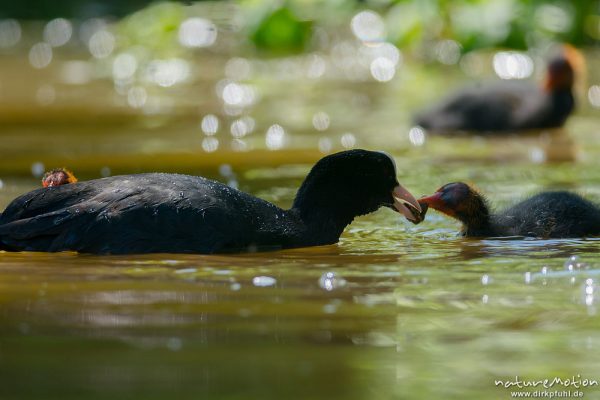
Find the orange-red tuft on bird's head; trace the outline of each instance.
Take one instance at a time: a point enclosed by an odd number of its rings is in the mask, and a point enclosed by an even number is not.
[[[585,61],[581,53],[574,47],[564,43],[560,48],[558,55],[551,59],[548,64],[546,78],[544,82],[544,87],[546,91],[569,90],[573,88],[577,76],[585,76]]]
[[[73,174],[73,173],[65,168],[57,168],[45,173],[42,179],[42,183],[43,187],[53,187],[67,184],[76,183],[77,179]]]
[[[585,72],[586,68],[586,62],[584,57],[582,53],[578,49],[573,46],[569,44],[563,44],[561,47],[563,56],[566,58],[576,74],[581,74]]]

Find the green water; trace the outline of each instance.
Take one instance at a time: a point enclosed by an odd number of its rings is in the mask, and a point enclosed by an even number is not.
[[[600,321],[598,313],[599,240],[474,240],[457,237],[458,224],[431,211],[422,225],[412,226],[390,210],[382,210],[353,222],[337,245],[277,252],[227,256],[157,255],[113,257],[67,254],[0,253],[0,398],[5,399],[250,399],[509,399],[511,390],[494,386],[494,380],[515,378],[536,380],[577,377],[600,380]],[[464,180],[476,183],[499,208],[542,189],[569,188],[600,202],[600,117],[582,95],[578,112],[563,131],[535,133],[527,137],[477,138],[427,138],[422,145],[409,141],[410,112],[438,97],[439,93],[470,79],[453,67],[425,68],[409,59],[390,83],[347,80],[333,74],[312,81],[295,75],[311,58],[257,61],[249,78],[261,100],[238,115],[228,116],[214,90],[229,56],[219,53],[188,60],[198,69],[189,83],[148,93],[159,99],[158,111],[132,109],[103,74],[83,85],[67,84],[58,79],[67,62],[83,56],[56,49],[57,56],[47,69],[35,70],[28,65],[26,53],[0,54],[1,121],[0,210],[17,196],[39,186],[39,180],[31,177],[31,167],[40,162],[45,169],[64,165],[72,168],[82,180],[102,175],[157,170],[198,174],[237,184],[239,188],[283,206],[291,204],[295,191],[313,162],[327,152],[354,146],[388,150],[396,157],[400,182],[419,197],[450,181]],[[243,115],[255,118],[255,131],[238,141],[231,138],[229,125]],[[199,127],[201,119],[210,112],[219,115],[218,150]],[[267,150],[265,133],[272,124],[281,124],[287,134],[282,150]],[[311,124],[317,112],[327,112],[331,125],[319,133]],[[598,386],[582,389],[586,399],[600,398]],[[569,256],[579,256],[580,264],[571,272],[564,265]],[[586,53],[591,66],[598,65],[598,52]],[[590,84],[598,81],[597,68],[589,67]]]
[[[357,220],[346,231],[338,245],[270,253],[230,256],[157,255],[153,256],[110,257],[70,254],[0,254],[0,374],[2,398],[322,398],[374,399],[509,398],[509,389],[495,388],[494,381],[517,375],[537,379],[578,375],[597,379],[600,375],[597,352],[600,340],[596,293],[585,304],[585,279],[599,280],[598,240],[471,240],[456,237],[456,224],[432,212],[421,226],[411,226],[387,209]],[[593,163],[533,166],[529,164],[454,163],[420,167],[419,173],[407,172],[399,179],[416,194],[421,194],[441,183],[466,175],[502,204],[543,187],[566,186],[599,198],[598,168]],[[240,188],[285,205],[290,203],[306,167],[277,169],[285,178],[263,177],[265,170],[239,172]],[[1,200],[4,205],[12,196],[38,185],[29,179],[5,180]],[[570,255],[578,255],[586,265],[571,273],[562,265]],[[398,157],[399,170],[406,170],[412,163],[410,157]],[[598,398],[600,392],[587,388],[585,398]],[[255,286],[263,280],[272,286]]]

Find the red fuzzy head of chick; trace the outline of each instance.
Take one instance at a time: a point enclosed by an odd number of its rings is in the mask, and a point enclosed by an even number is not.
[[[76,183],[77,179],[72,172],[64,168],[59,168],[45,173],[42,179],[42,183],[43,187],[53,187],[67,184]]]

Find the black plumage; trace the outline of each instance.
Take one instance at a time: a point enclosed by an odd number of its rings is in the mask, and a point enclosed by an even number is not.
[[[573,238],[600,235],[600,209],[597,205],[574,193],[566,191],[553,191],[539,193],[508,208],[496,213],[492,212],[486,199],[479,193],[468,185],[460,182],[445,185],[432,195],[420,199],[423,208],[433,208],[462,222],[462,235],[473,237],[488,237],[519,236],[543,238]]]
[[[0,217],[0,249],[17,251],[71,251],[114,254],[163,252],[196,253],[236,252],[308,246],[336,243],[345,227],[357,216],[374,211],[382,206],[392,207],[410,217],[415,212],[394,199],[394,190],[400,187],[396,179],[394,161],[384,153],[361,150],[353,150],[330,155],[320,160],[313,168],[302,185],[291,209],[287,210],[217,182],[200,177],[157,173],[119,176],[34,190],[14,200]],[[411,195],[405,195],[403,201],[419,205]]]
[[[480,84],[457,91],[431,107],[417,114],[413,120],[416,124],[432,132],[450,133],[455,131],[486,132],[495,132],[516,131],[561,127],[575,108],[575,101],[572,91],[575,73],[573,65],[577,56],[574,49],[568,48],[563,53],[549,62],[547,75],[543,85],[536,85],[529,82],[517,81],[504,81],[488,85]]]

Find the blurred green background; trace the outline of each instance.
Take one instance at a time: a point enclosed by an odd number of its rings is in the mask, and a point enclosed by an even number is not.
[[[399,45],[414,45],[427,40],[442,39],[453,39],[459,42],[465,51],[483,47],[496,46],[524,49],[545,38],[569,42],[575,45],[592,44],[600,38],[600,14],[598,0],[554,1],[532,0],[460,0],[456,1],[444,0],[357,1],[353,0],[301,0],[273,1],[249,0],[236,2],[244,9],[243,18],[252,22],[251,30],[257,30],[248,34],[257,46],[274,49],[282,46],[291,50],[296,49],[311,37],[309,29],[312,22],[319,26],[328,25],[359,8],[368,8],[378,11],[386,21],[389,31],[386,39]],[[115,0],[93,1],[64,0],[50,3],[42,0],[31,0],[27,2],[5,2],[0,9],[0,17],[34,20],[48,20],[61,17],[78,19],[105,16],[121,17],[157,3],[144,0],[119,1]],[[188,4],[192,2],[172,2],[174,8],[179,4]]]
[[[355,147],[386,150],[397,159],[399,181],[419,197],[450,181],[473,181],[500,207],[543,189],[570,189],[600,201],[600,1],[424,1],[369,1],[319,0],[194,2],[98,1],[27,1],[0,2],[0,210],[17,196],[39,186],[43,171],[66,165],[81,179],[148,171],[167,171],[209,176],[286,208],[311,165],[324,154]],[[598,239],[540,240],[470,240],[456,237],[457,224],[433,212],[418,226],[407,225],[388,209],[355,220],[335,246],[233,256],[160,255],[107,257],[72,254],[0,253],[0,399],[163,399],[168,397],[222,399],[508,399],[511,393],[492,382],[518,375],[534,379],[577,376],[599,379],[598,248]],[[411,114],[457,87],[501,79],[542,81],[552,47],[565,41],[579,48],[588,67],[577,71],[577,109],[564,128],[502,137],[436,137],[412,125]],[[584,391],[586,399],[600,399],[597,388]]]
[[[567,42],[582,49],[589,66],[578,73],[577,93],[580,113],[584,115],[600,107],[597,67],[600,20],[600,1],[342,1],[293,0],[285,1],[249,1],[229,2],[90,2],[86,1],[5,3],[0,7],[0,114],[6,146],[0,152],[6,161],[0,168],[10,174],[38,174],[42,167],[65,163],[87,176],[158,168],[180,170],[183,166],[173,164],[173,156],[189,170],[199,166],[195,151],[206,153],[206,165],[218,164],[214,158],[225,154],[234,163],[288,158],[272,150],[294,152],[297,162],[313,162],[323,153],[356,146],[409,150],[418,132],[410,130],[411,115],[465,80],[522,79],[542,80],[546,60],[557,43]],[[140,159],[144,154],[158,157],[147,161]]]

